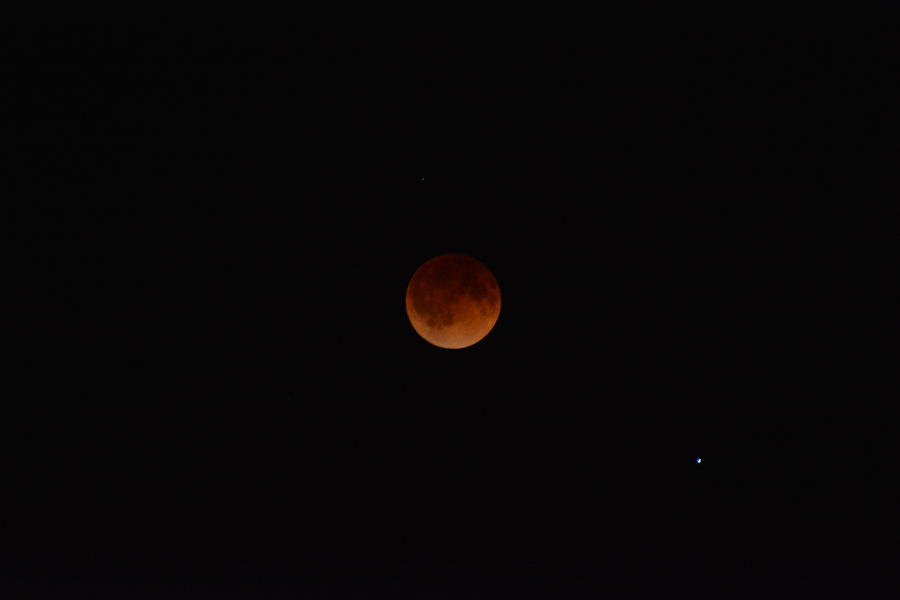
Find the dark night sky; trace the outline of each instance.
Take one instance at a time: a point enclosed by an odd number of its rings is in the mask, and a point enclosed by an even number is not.
[[[885,140],[898,58],[879,29],[759,28],[740,21],[675,27],[634,18],[589,31],[452,36],[430,30],[398,37],[301,31],[288,22],[213,28],[90,27],[21,32],[6,39],[3,55],[5,144],[13,191],[4,211],[11,243],[6,331],[13,350],[2,418],[2,493],[0,497],[0,596],[12,598],[109,597],[128,598],[357,598],[412,592],[418,598],[651,598],[681,595],[724,598],[895,597],[898,524],[896,389],[896,265],[890,266],[898,214],[870,208],[889,198],[877,175],[897,153]],[[492,269],[504,293],[500,321],[484,342],[459,352],[436,349],[417,337],[404,313],[405,284],[420,263],[444,251],[471,254]]]

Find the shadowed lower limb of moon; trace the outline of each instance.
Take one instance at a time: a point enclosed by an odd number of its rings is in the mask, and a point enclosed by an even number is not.
[[[407,314],[414,329],[427,341],[442,348],[462,348],[477,343],[489,333],[498,319],[500,307],[500,293],[498,284],[492,273],[483,265],[472,257],[456,254],[447,254],[430,259],[416,271],[407,287],[406,302]]]

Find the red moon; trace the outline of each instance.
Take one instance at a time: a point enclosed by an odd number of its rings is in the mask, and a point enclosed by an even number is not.
[[[468,347],[480,341],[492,330],[498,318],[501,304],[499,285],[490,270],[474,258],[459,254],[445,254],[428,260],[415,271],[408,285],[406,293],[406,311],[412,326],[419,335],[430,343],[441,348],[456,349]]]

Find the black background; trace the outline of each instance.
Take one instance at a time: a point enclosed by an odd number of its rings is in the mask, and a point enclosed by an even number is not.
[[[890,198],[878,175],[896,155],[885,140],[898,59],[877,27],[752,26],[738,17],[714,23],[618,18],[593,27],[449,33],[430,27],[396,36],[262,21],[224,26],[60,27],[11,35],[3,55],[10,197],[7,336],[12,350],[4,399],[0,581],[6,597],[351,598],[412,593],[419,598],[773,597],[889,597],[897,591],[896,389],[889,380],[896,363],[896,266],[890,267],[897,213],[867,208]],[[422,262],[445,251],[471,254],[491,268],[501,285],[503,308],[497,326],[480,344],[457,352],[434,348],[415,335],[404,313],[405,283]]]

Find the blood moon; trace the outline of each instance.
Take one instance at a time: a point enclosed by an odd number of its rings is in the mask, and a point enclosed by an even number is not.
[[[456,349],[468,347],[482,340],[493,328],[498,318],[501,304],[499,285],[490,270],[474,258],[460,254],[444,254],[428,260],[415,271],[407,287],[406,296],[406,311],[412,326],[419,335],[430,343],[441,348]]]

